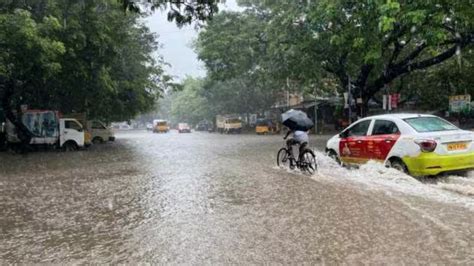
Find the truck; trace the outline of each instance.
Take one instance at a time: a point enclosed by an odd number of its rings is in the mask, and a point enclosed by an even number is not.
[[[6,123],[4,113],[3,115],[3,111],[0,107],[0,150],[2,150],[5,148],[6,144],[5,126]]]
[[[72,118],[78,120],[84,127],[86,135],[86,145],[104,143],[108,141],[115,141],[115,136],[114,132],[111,127],[106,126],[104,123],[98,120],[88,120],[85,113],[76,113],[72,114],[68,114],[63,117]]]
[[[57,148],[61,148],[67,151],[76,150],[85,146],[85,137],[83,125],[78,120],[71,118],[60,118],[59,112],[48,110],[27,110],[21,114],[21,121],[31,134],[32,135],[29,145],[36,145],[51,146]],[[12,122],[6,119],[5,131],[7,144],[13,144],[21,142],[18,136],[18,130]]]
[[[216,123],[217,131],[222,134],[226,134],[235,133],[240,134],[242,130],[242,123],[241,119],[237,116],[231,115],[217,115],[216,118]]]

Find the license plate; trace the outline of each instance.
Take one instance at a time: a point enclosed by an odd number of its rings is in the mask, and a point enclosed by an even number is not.
[[[463,150],[467,149],[467,143],[451,143],[453,144],[448,144],[447,149],[448,147],[448,151],[452,151]]]

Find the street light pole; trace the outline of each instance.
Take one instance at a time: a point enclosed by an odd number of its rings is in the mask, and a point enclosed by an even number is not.
[[[352,77],[348,76],[348,103],[349,109],[348,111],[349,118],[348,120],[350,125],[352,122],[352,110],[351,106],[352,102],[351,85],[351,78]]]
[[[318,109],[317,100],[315,97],[314,113],[315,121],[315,134],[318,134],[318,117],[317,113]]]

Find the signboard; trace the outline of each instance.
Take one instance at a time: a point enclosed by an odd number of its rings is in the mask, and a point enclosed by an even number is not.
[[[449,96],[449,108],[450,112],[458,113],[463,112],[469,112],[471,108],[471,95],[457,95],[453,96]]]
[[[398,93],[394,93],[396,94],[391,94],[391,107],[394,109],[398,108],[398,104],[400,101],[400,94]]]
[[[383,95],[383,109],[386,110],[390,110],[398,108],[398,105],[400,101],[400,94],[398,93],[394,93],[396,94],[391,94]]]
[[[344,107],[345,109],[349,108],[349,93],[345,92],[344,94],[343,92],[344,100]]]

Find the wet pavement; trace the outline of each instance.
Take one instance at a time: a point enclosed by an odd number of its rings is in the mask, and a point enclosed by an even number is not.
[[[318,152],[319,174],[310,176],[276,167],[276,153],[283,143],[281,136],[225,135],[194,132],[190,134],[157,134],[130,131],[119,133],[117,142],[97,146],[85,151],[68,153],[40,152],[23,156],[0,152],[0,263],[126,263],[141,262],[183,264],[343,263],[400,264],[474,264],[474,175],[444,177],[434,182],[423,183],[395,171],[374,163],[352,170],[342,168]],[[312,137],[312,143],[320,152],[327,137]]]

